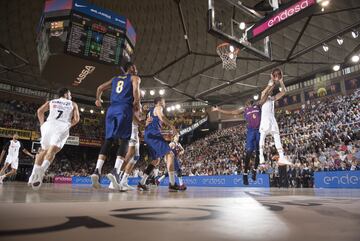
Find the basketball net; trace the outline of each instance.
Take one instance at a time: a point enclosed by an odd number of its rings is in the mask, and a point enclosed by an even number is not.
[[[233,46],[228,43],[223,43],[219,45],[218,45],[216,50],[221,59],[223,64],[223,68],[227,70],[232,70],[236,69],[237,65],[236,61],[239,50],[240,49]]]

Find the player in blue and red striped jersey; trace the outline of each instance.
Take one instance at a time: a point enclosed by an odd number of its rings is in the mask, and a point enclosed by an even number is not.
[[[211,111],[216,111],[224,114],[235,115],[241,115],[243,112],[247,125],[246,145],[245,149],[246,151],[244,161],[244,167],[243,184],[248,186],[248,175],[250,167],[250,160],[253,153],[255,150],[255,162],[254,167],[252,171],[252,178],[255,182],[256,178],[256,170],[259,164],[259,148],[260,134],[259,130],[261,118],[261,108],[262,104],[266,101],[268,96],[274,88],[269,86],[264,91],[265,95],[259,101],[255,102],[254,100],[250,99],[247,101],[245,106],[239,109],[233,110],[223,110],[218,107],[213,107]]]

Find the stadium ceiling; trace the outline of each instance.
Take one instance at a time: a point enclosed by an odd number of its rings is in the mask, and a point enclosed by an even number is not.
[[[243,97],[256,93],[267,83],[270,69],[276,66],[283,68],[286,76],[285,84],[294,82],[293,80],[315,73],[330,69],[333,64],[346,63],[349,59],[350,54],[360,49],[360,37],[355,39],[350,35],[352,30],[359,30],[360,22],[360,2],[356,0],[333,0],[324,12],[319,12],[299,21],[276,33],[271,36],[273,57],[272,61],[261,60],[244,51],[240,53],[237,62],[238,68],[233,71],[225,71],[222,67],[222,63],[215,50],[216,46],[222,42],[207,32],[207,0],[124,0],[118,1],[88,0],[101,7],[107,8],[126,16],[131,20],[136,29],[138,38],[134,58],[142,78],[142,88],[148,89],[155,88],[166,88],[165,98],[184,101],[191,100],[197,100],[208,101],[212,104],[220,104],[231,103]],[[36,48],[36,31],[45,1],[12,0],[0,2],[0,26],[1,30],[0,41],[0,82],[16,84],[20,86],[51,90],[51,84],[40,77]],[[243,4],[250,7],[258,4],[260,0],[242,0]],[[322,48],[323,43],[327,43],[330,51],[324,52]],[[336,40],[340,36],[345,42],[340,46]]]

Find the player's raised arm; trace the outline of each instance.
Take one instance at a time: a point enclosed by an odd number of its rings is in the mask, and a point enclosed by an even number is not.
[[[282,98],[286,93],[286,88],[283,81],[283,79],[282,77],[279,81],[281,87],[281,91],[275,95],[275,99],[276,101]]]
[[[140,77],[133,75],[131,79],[132,79],[133,91],[134,102],[133,103],[134,109],[135,111],[140,110],[140,85],[141,81]]]
[[[71,127],[75,126],[80,120],[80,117],[78,105],[74,102],[73,103],[73,113],[71,123]]]
[[[37,113],[38,119],[40,123],[40,126],[44,123],[45,119],[45,112],[49,111],[50,105],[49,106],[49,101],[47,101],[47,102],[43,104],[39,109],[38,107]]]
[[[213,107],[212,110],[214,112],[219,112],[224,114],[233,115],[239,115],[243,113],[244,111],[244,107],[239,108],[241,109],[231,110],[224,110],[218,107]]]
[[[175,125],[174,127],[171,123],[163,113],[163,107],[157,107],[156,106],[155,111],[156,114],[163,123],[172,129],[174,135],[178,134],[177,133],[177,129],[176,131]]]
[[[110,81],[105,82],[97,87],[96,98],[95,104],[97,107],[101,107],[103,100],[101,98],[102,95],[104,91],[105,91],[111,88],[112,81],[113,79],[108,80]]]

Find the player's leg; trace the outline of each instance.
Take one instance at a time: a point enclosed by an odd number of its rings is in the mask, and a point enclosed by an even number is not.
[[[126,167],[125,165],[124,173],[120,182],[121,191],[122,190],[130,190],[134,189],[134,188],[128,185],[128,178],[132,171],[136,163],[140,158],[139,148],[140,148],[139,140],[137,138],[137,140],[130,142],[130,146],[126,156],[125,158],[125,162],[127,162]]]
[[[156,185],[160,185],[160,184],[167,176],[168,178],[168,172],[166,169],[164,173],[160,178],[158,178],[157,182],[158,184]]]
[[[5,161],[5,163],[2,169],[1,169],[0,184],[4,183],[3,182],[3,180],[6,176],[6,171],[8,168],[10,164],[9,162]]]
[[[156,158],[158,159],[152,159],[154,160],[150,163],[148,165],[145,170],[143,174],[143,176],[138,185],[138,189],[140,190],[144,190],[145,191],[150,190],[146,187],[146,183],[147,179],[151,174],[155,168],[155,167],[159,165],[160,161],[160,158]],[[151,152],[151,147],[149,147],[149,152]],[[157,156],[152,154],[149,156]]]
[[[260,131],[259,149],[259,158],[260,164],[266,163],[265,162],[264,153],[265,139],[267,134],[266,132]]]
[[[1,177],[3,175],[4,175],[7,169],[11,163],[11,162],[6,161],[9,159],[6,159],[6,160],[3,167],[2,168],[0,172]]]
[[[124,162],[125,157],[127,153],[129,142],[128,140],[124,139],[119,139],[118,144],[117,155],[116,160],[113,171],[111,173],[107,174],[107,176],[113,185],[114,188],[116,189],[120,189],[120,173],[121,167]]]
[[[281,141],[280,136],[278,132],[277,132],[273,134],[275,145],[276,148],[279,154],[279,162],[278,160],[279,165],[292,165],[292,163],[285,157]]]
[[[246,144],[245,148],[246,152],[245,153],[244,164],[243,183],[245,185],[249,185],[248,180],[248,176],[250,168],[250,161],[253,151],[255,148],[254,144],[255,140],[255,130],[251,128],[249,128],[247,129],[246,140]]]
[[[169,191],[173,192],[174,191],[178,191],[178,187],[175,181],[175,172],[174,157],[174,153],[170,150],[165,156],[164,158],[167,165],[167,169],[169,174]]]
[[[102,168],[113,145],[115,139],[114,137],[115,131],[117,127],[117,120],[114,112],[112,106],[110,106],[106,114],[105,123],[105,140],[102,145],[98,157],[95,169],[92,175],[91,176],[92,186],[95,188],[101,188],[100,181],[102,170]]]
[[[182,174],[182,172],[179,160],[176,157],[174,160],[174,168],[179,181],[179,188],[177,188],[181,191],[185,191],[187,188],[183,181]]]
[[[39,168],[34,169],[34,176],[32,182],[32,186],[35,190],[39,189],[42,184],[43,179],[46,172],[49,167],[53,161],[55,157],[56,154],[60,151],[62,146],[60,147],[56,145],[51,145],[46,151],[46,153],[44,157],[44,160]]]
[[[34,165],[32,171],[31,175],[30,176],[28,181],[28,185],[31,185],[33,183],[34,177],[34,170],[41,168],[41,166],[44,160],[44,158],[46,154],[47,150],[45,150],[41,148],[41,149],[36,156]]]
[[[274,139],[275,145],[276,148],[279,154],[279,162],[278,160],[279,165],[292,165],[292,163],[288,161],[285,157],[281,141],[278,125],[276,120],[274,118],[272,121],[272,134]]]
[[[260,157],[259,150],[260,134],[261,133],[257,130],[256,130],[254,143],[255,147],[255,160],[254,167],[252,171],[252,180],[255,181],[256,181],[257,168],[258,168],[260,162],[259,155]]]

